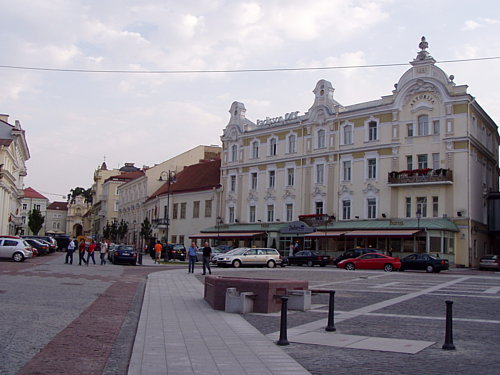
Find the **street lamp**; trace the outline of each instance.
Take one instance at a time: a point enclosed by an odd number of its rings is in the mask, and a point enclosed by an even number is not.
[[[169,170],[161,172],[159,179],[160,182],[166,181],[168,185],[167,186],[167,206],[165,212],[166,235],[166,244],[167,248],[165,252],[165,261],[168,261],[168,248],[169,224],[169,211],[170,197],[170,193],[171,185],[176,182],[176,172]]]
[[[223,219],[219,216],[218,215],[216,219],[217,231],[217,246],[220,245],[220,225],[223,224]]]
[[[420,230],[420,219],[422,215],[420,210],[417,210],[416,214],[417,220],[417,252],[419,252],[419,241],[418,237]]]

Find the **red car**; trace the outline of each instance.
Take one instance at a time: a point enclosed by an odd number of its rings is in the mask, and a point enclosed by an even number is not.
[[[400,269],[401,265],[399,258],[387,256],[379,253],[368,253],[355,258],[344,259],[337,264],[337,267],[347,269],[345,270],[366,269],[382,269],[387,272]]]

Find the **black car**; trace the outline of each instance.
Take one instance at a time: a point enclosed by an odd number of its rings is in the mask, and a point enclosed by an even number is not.
[[[330,256],[320,255],[312,251],[304,250],[298,252],[293,256],[286,257],[284,261],[286,265],[306,265],[312,267],[315,265],[319,265],[323,267],[330,263],[331,259]]]
[[[35,239],[29,238],[25,238],[24,240],[31,246],[37,250],[39,256],[40,255],[45,255],[49,254],[50,250],[49,245],[46,243]]]
[[[136,265],[137,261],[137,252],[134,247],[135,246],[129,245],[118,245],[112,250],[113,252],[111,259],[113,264],[122,263],[128,263],[132,265]]]
[[[354,248],[345,251],[333,261],[333,264],[337,265],[341,260],[352,258],[356,258],[362,255],[369,253],[382,253],[382,251],[376,249],[370,248]]]
[[[24,239],[34,239],[40,241],[40,240],[46,242],[49,247],[49,252],[51,253],[56,251],[57,249],[57,243],[55,239],[49,236],[35,236],[29,235],[31,236],[23,236]]]
[[[161,259],[165,259],[165,255],[167,251],[169,261],[177,259],[178,260],[185,261],[186,259],[186,249],[184,245],[182,244],[169,244],[167,245],[163,244],[163,248],[161,254]],[[154,260],[155,256],[155,253],[154,246],[150,246],[150,255]]]
[[[409,270],[424,270],[429,273],[434,272],[438,273],[443,270],[449,270],[449,264],[448,260],[433,256],[426,253],[410,254],[404,258],[400,259],[401,263],[400,271]]]

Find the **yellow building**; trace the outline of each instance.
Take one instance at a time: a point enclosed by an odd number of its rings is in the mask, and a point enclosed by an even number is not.
[[[291,112],[281,116],[253,122],[246,118],[246,109],[243,103],[233,102],[230,111],[230,120],[222,135],[223,149],[221,179],[224,189],[222,216],[228,231],[255,233],[253,239],[286,250],[292,241],[299,240],[300,246],[333,253],[355,246],[367,246],[391,251],[396,255],[417,251],[439,253],[459,266],[475,265],[479,257],[490,250],[486,200],[489,192],[498,190],[498,131],[495,123],[468,92],[466,85],[458,85],[438,67],[427,51],[428,43],[422,38],[419,51],[410,68],[401,76],[392,93],[377,100],[351,105],[342,105],[334,99],[334,89],[330,81],[320,80],[314,89],[314,103],[306,113]],[[296,229],[299,217],[317,229],[314,233]],[[248,245],[250,241],[246,237],[234,241]]]

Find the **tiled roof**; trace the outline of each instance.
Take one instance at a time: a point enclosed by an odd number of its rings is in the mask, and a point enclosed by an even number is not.
[[[68,208],[68,203],[66,202],[52,202],[47,208],[47,210],[67,210]]]
[[[221,162],[219,158],[218,160],[208,161],[204,161],[197,164],[185,167],[181,172],[177,173],[176,178],[176,182],[171,185],[170,189],[170,193],[173,194],[186,192],[199,191],[210,189],[220,186],[220,170]],[[168,183],[167,182],[151,195],[149,199],[166,194],[168,190]]]
[[[48,201],[48,198],[37,192],[37,191],[30,187],[24,189],[24,198],[41,199],[47,199]]]

